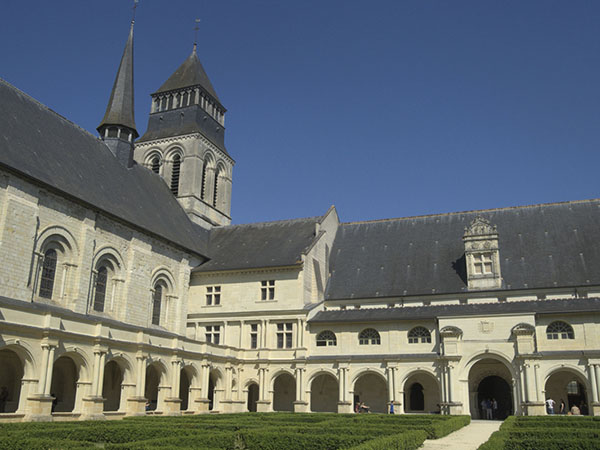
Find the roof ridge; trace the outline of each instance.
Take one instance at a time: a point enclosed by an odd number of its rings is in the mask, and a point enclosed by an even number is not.
[[[100,144],[102,144],[110,151],[106,145],[102,142],[100,138],[74,122],[64,116],[23,91],[17,87],[6,80],[0,77],[0,82],[6,85],[10,89],[12,89],[20,94],[43,109],[48,111],[55,115],[60,119],[92,138]]]
[[[276,224],[285,223],[290,223],[304,221],[317,221],[324,216],[312,216],[308,217],[289,219],[284,219],[272,221],[254,222],[243,224],[228,225],[226,226],[212,228],[215,229],[230,229],[236,227],[251,227],[256,226]]]
[[[364,224],[397,221],[446,216],[471,213],[475,213],[482,212],[480,213],[530,208],[544,206],[553,206],[558,205],[583,203],[596,201],[600,201],[600,198],[590,198],[592,199],[575,200],[534,204],[513,206],[475,210],[471,210],[457,211],[445,213],[430,214],[402,217],[382,219],[378,219],[359,221],[342,222],[340,225],[345,225]]]

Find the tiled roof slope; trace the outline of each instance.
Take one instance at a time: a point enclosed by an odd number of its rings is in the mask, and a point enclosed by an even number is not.
[[[315,239],[316,225],[323,217],[308,218],[221,227],[211,229],[208,250],[211,260],[194,269],[194,272],[204,272],[228,270],[240,270],[267,267],[277,267],[295,265],[301,263],[301,254],[309,248]]]
[[[313,323],[356,322],[390,321],[432,319],[443,317],[520,313],[570,313],[587,312],[600,310],[600,298],[581,298],[576,299],[541,300],[535,301],[518,301],[453,305],[436,305],[415,307],[389,308],[373,308],[320,311],[309,321]]]
[[[503,289],[517,289],[600,284],[600,199],[582,201],[467,212],[357,223],[342,224],[338,230],[331,257],[331,277],[326,299],[365,298],[466,292],[467,288],[465,271],[463,235],[465,229],[475,217],[482,216],[498,228]]]
[[[103,142],[31,98],[3,80],[0,81],[0,165],[33,179],[72,198],[79,200],[90,206],[197,254],[206,255],[205,241],[194,226],[160,177],[139,165],[127,168],[118,161]]]

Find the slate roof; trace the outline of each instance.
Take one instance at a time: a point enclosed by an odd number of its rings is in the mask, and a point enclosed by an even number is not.
[[[316,225],[323,217],[307,218],[241,225],[230,226],[211,229],[208,250],[211,260],[192,270],[196,272],[205,272],[227,270],[239,270],[266,267],[276,267],[297,265],[301,263],[301,254],[311,246],[316,237]]]
[[[308,322],[315,323],[356,322],[391,321],[406,320],[434,319],[438,317],[519,313],[562,313],[595,312],[600,311],[600,298],[580,298],[575,299],[540,300],[534,301],[517,301],[452,305],[437,305],[413,307],[391,308],[370,308],[343,310],[320,311]]]
[[[519,289],[600,284],[600,199],[581,201],[487,210],[344,224],[339,227],[331,255],[331,275],[326,299],[340,299],[386,297],[467,292],[463,237],[464,229],[479,215],[498,227],[502,289]]]
[[[110,96],[106,111],[98,129],[105,125],[123,125],[133,130],[136,138],[138,135],[135,124],[134,114],[133,69],[133,23],[132,21],[128,38]]]
[[[91,208],[102,211],[131,225],[200,255],[206,255],[206,243],[199,230],[194,226],[160,177],[152,172],[136,164],[128,169],[117,160],[103,142],[20,91],[5,81],[0,81],[0,165],[36,181],[73,199],[79,200]]]
[[[213,86],[208,77],[196,53],[196,45],[190,55],[181,65],[153,95],[164,92],[171,91],[187,87],[196,86],[200,86],[220,104],[220,101]]]

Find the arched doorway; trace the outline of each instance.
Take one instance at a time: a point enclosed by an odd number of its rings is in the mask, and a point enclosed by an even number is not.
[[[123,372],[117,362],[113,361],[110,361],[105,365],[104,374],[102,396],[105,399],[104,404],[104,411],[117,411],[120,409],[121,391],[121,387],[123,379]]]
[[[588,395],[584,378],[575,371],[567,370],[560,370],[553,373],[547,380],[545,384],[545,399],[551,398],[556,402],[554,412],[556,414],[560,413],[560,407],[561,401],[564,401],[566,408],[566,412],[571,410],[575,405],[582,415],[589,415],[589,402]]]
[[[513,381],[511,372],[507,365],[498,359],[490,358],[483,358],[474,364],[469,371],[469,394],[471,418],[476,419],[484,419],[487,417],[485,407],[487,400],[491,404],[495,403],[498,407],[492,410],[493,419],[503,420],[510,415],[514,414]]]
[[[147,366],[146,374],[145,397],[147,400],[148,404],[146,408],[147,411],[156,411],[158,404],[159,388],[161,376],[161,371],[157,368],[155,364]]]
[[[338,394],[339,394],[338,381],[332,374],[320,374],[313,379],[311,386],[310,408],[312,412],[337,412]]]
[[[251,383],[248,387],[248,392],[247,407],[249,412],[256,412],[257,410],[257,402],[259,398],[259,388],[258,384],[254,383]]]
[[[371,412],[387,413],[388,393],[387,384],[384,378],[378,374],[369,372],[360,376],[356,381],[354,385],[354,403],[363,402],[369,407]]]
[[[187,411],[189,408],[189,396],[191,384],[192,377],[189,373],[188,369],[184,367],[181,369],[180,378],[180,386],[179,397],[181,401],[180,408],[181,411]]]
[[[276,378],[273,385],[273,411],[293,411],[293,403],[295,399],[296,382],[294,377],[287,373],[283,373]]]
[[[432,374],[423,371],[412,374],[408,377],[404,384],[404,406],[405,412],[436,413],[440,411],[440,406],[441,400],[439,382]]]
[[[6,399],[0,403],[0,413],[10,413],[15,412],[18,408],[21,388],[21,384],[24,372],[23,365],[18,355],[13,351],[5,349],[0,351],[0,391],[6,391]]]
[[[53,412],[72,412],[75,406],[75,402],[77,389],[78,373],[77,367],[72,358],[68,356],[61,356],[54,362],[52,375],[51,390],[51,395],[55,398],[52,409]]]

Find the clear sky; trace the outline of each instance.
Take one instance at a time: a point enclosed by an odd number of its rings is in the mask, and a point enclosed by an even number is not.
[[[321,215],[334,203],[343,221],[358,221],[599,197],[600,137],[600,1],[591,0],[441,1],[270,0],[141,0],[137,9],[135,32],[135,84],[137,129],[144,133],[150,108],[150,96],[192,51],[194,18],[201,17],[198,54],[226,109],[226,145],[234,160],[232,213],[234,224]],[[80,1],[2,0],[0,76],[93,134],[104,113],[129,28],[132,0]]]

